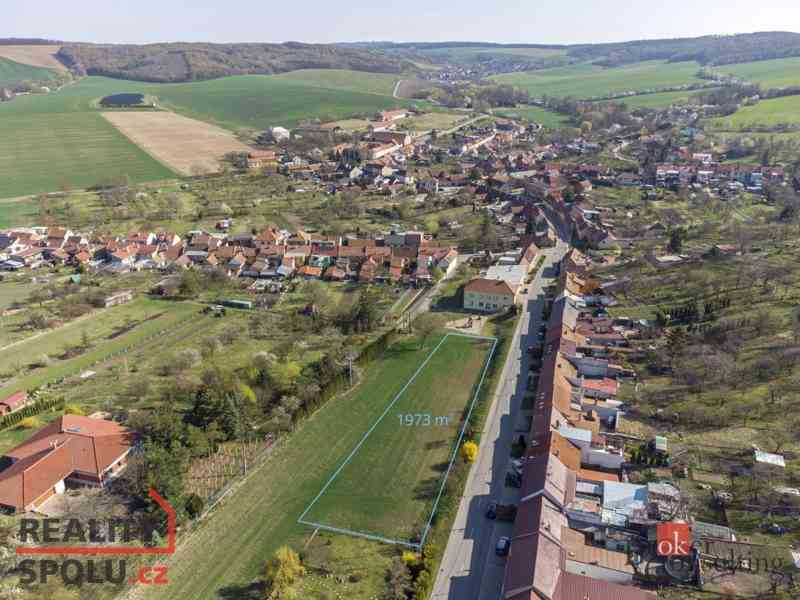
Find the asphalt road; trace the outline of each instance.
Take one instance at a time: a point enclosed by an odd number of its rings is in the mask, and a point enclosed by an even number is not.
[[[470,471],[465,489],[431,595],[432,600],[497,600],[500,596],[506,559],[495,556],[494,548],[500,536],[511,536],[513,524],[487,519],[484,513],[490,501],[517,503],[520,491],[505,486],[505,475],[510,465],[512,443],[522,433],[527,433],[528,422],[520,413],[520,405],[526,390],[530,358],[524,349],[536,343],[544,302],[544,288],[552,281],[556,264],[567,250],[568,245],[559,240],[558,246],[544,251],[545,260],[523,299],[524,312],[520,317],[503,370],[501,382],[497,389],[482,433],[479,454]]]

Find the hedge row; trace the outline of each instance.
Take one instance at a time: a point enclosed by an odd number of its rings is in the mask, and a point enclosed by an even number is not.
[[[61,396],[47,399],[43,399],[27,405],[19,410],[0,418],[0,431],[18,424],[25,418],[30,417],[57,407],[63,408],[64,400]]]

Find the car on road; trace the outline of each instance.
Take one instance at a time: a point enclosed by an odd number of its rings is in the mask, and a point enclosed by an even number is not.
[[[497,556],[503,557],[509,555],[511,541],[509,537],[505,536],[501,536],[496,545],[495,551]]]
[[[486,515],[487,518],[492,520],[496,519],[497,515],[497,503],[495,502],[491,502],[488,506],[487,508]]]

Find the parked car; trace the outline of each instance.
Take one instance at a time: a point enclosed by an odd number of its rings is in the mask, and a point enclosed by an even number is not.
[[[503,557],[509,555],[511,541],[509,537],[503,535],[497,542],[495,551],[497,556]]]
[[[496,502],[492,502],[487,506],[486,517],[492,520],[496,519],[497,515],[497,506],[498,506]]]

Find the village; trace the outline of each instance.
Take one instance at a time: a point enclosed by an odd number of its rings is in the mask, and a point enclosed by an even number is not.
[[[258,299],[299,283],[348,284],[365,291],[375,286],[425,297],[434,314],[437,296],[449,283],[457,286],[454,322],[524,315],[543,285],[543,324],[524,338],[525,389],[521,409],[511,417],[526,424],[516,429],[502,496],[476,510],[499,525],[491,534],[505,599],[614,598],[649,600],[665,587],[690,586],[698,588],[721,572],[771,577],[774,589],[792,582],[784,567],[799,562],[791,548],[750,553],[748,558],[727,566],[728,550],[742,551],[735,528],[709,519],[692,503],[667,433],[649,428],[646,435],[629,427],[642,416],[632,393],[644,379],[636,360],[664,346],[656,317],[619,314],[644,262],[663,274],[719,257],[740,258],[752,247],[752,238],[726,230],[725,235],[690,238],[692,211],[708,206],[745,213],[782,208],[779,191],[800,187],[800,179],[781,165],[732,164],[722,152],[696,151],[692,129],[666,133],[642,123],[551,137],[538,126],[490,116],[459,120],[453,129],[412,134],[400,127],[411,114],[404,109],[373,115],[363,132],[344,136],[336,125],[268,130],[263,148],[230,158],[239,179],[279,178],[290,194],[316,194],[357,204],[362,197],[380,198],[381,205],[368,209],[381,217],[371,228],[335,232],[332,227],[257,226],[244,214],[204,216],[207,227],[187,222],[185,230],[144,229],[116,235],[60,223],[10,228],[0,233],[0,269],[10,280],[59,274],[79,285],[82,277],[113,280],[114,287],[97,308],[108,309],[133,301],[125,282],[143,273],[154,275],[150,295],[173,297],[184,272],[220,276],[238,287],[226,301],[203,299],[203,304],[270,311],[274,305]],[[137,444],[138,433],[98,412],[91,415],[63,414],[3,454],[7,468],[0,472],[0,506],[12,513],[36,510],[69,487],[104,486],[120,476]],[[754,446],[740,461],[755,480],[785,477],[786,457]],[[20,420],[40,406],[36,390],[20,389],[0,401],[0,416]],[[437,227],[410,226],[396,206],[428,211]],[[412,319],[427,311],[411,305],[393,317],[408,331]],[[796,488],[786,480],[779,495],[794,501]],[[718,505],[727,502],[723,485],[712,491]],[[674,533],[677,546],[666,552],[661,542]],[[436,215],[456,207],[462,220]],[[766,557],[783,561],[757,572]],[[460,236],[465,221],[472,226],[471,240]],[[201,178],[180,184],[184,191],[201,184]],[[684,142],[665,151],[666,137]],[[509,336],[511,345],[523,343],[519,332]]]

